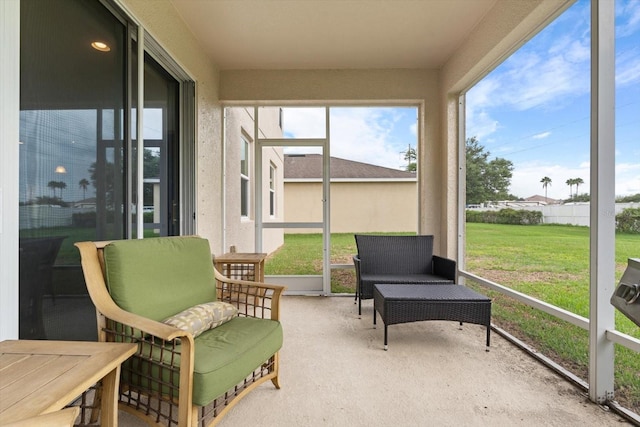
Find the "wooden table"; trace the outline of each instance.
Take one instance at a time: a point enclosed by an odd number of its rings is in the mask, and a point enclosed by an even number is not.
[[[60,410],[71,403],[84,392],[97,382],[102,379],[101,424],[104,426],[117,426],[117,407],[120,367],[122,362],[134,354],[137,348],[136,344],[70,341],[22,340],[0,342],[0,425]]]
[[[230,252],[222,255],[214,257],[214,264],[216,269],[222,274],[229,278],[252,281],[264,282],[264,266],[265,260],[268,254],[264,253],[242,253]]]

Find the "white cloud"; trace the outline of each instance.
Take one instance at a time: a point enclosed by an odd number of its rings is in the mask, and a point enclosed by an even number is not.
[[[627,2],[620,1],[616,2],[616,20],[617,24],[616,28],[616,32],[619,37],[626,37],[640,30],[640,3],[636,0],[631,0]]]
[[[501,104],[519,111],[529,110],[535,108],[557,108],[564,103],[564,98],[585,94],[589,92],[589,75],[586,61],[574,61],[569,59],[570,53],[539,59],[534,64],[520,64],[518,60],[510,64],[515,67],[507,70],[504,75],[495,77],[500,79],[502,83],[501,90],[496,95]]]
[[[360,107],[348,108],[336,107],[331,109],[330,124],[331,156],[397,169],[402,168],[404,163],[404,155],[400,152],[407,149],[408,144],[416,147],[417,137],[410,141],[397,141],[394,134],[398,122],[401,117],[401,111],[392,108],[378,107]],[[283,108],[285,134],[290,137],[301,138],[323,138],[325,134],[325,108]],[[318,153],[322,151],[314,148],[296,148],[286,150],[287,153]],[[409,131],[416,135],[415,123],[410,126]]]
[[[541,179],[546,176],[551,178],[552,182],[547,188],[547,197],[555,199],[566,199],[570,197],[569,191],[569,187],[566,183],[567,180],[573,178],[582,178],[585,183],[580,185],[578,191],[580,194],[589,192],[589,168],[582,165],[576,168],[567,168],[566,166],[555,164],[547,164],[537,161],[515,165],[510,190],[511,193],[517,196],[525,198],[535,195],[545,196],[545,191],[542,186]],[[575,185],[571,191],[575,193]]]
[[[616,166],[616,184],[615,189],[616,195],[621,195],[636,194],[640,193],[640,163],[618,163]]]
[[[286,132],[286,136],[290,136],[298,138],[325,138],[325,108],[310,108],[283,108],[283,126]]]
[[[471,89],[467,94],[467,126],[469,135],[488,136],[500,129],[500,121],[494,117],[493,109],[524,111],[535,109],[554,110],[559,109],[576,97],[589,93],[590,85],[589,67],[590,51],[588,32],[588,20],[574,19],[567,15],[562,17],[515,53],[500,66]],[[573,14],[582,14],[584,10],[574,10]]]
[[[484,141],[490,135],[491,135],[497,131],[499,127],[499,122],[490,117],[486,110],[467,110],[466,121],[467,137],[477,137],[480,141]]]
[[[624,52],[618,55],[616,59],[616,84],[620,86],[627,85],[640,82],[640,49],[637,48],[632,50]]]
[[[532,139],[544,139],[550,136],[551,134],[550,130],[545,132],[541,132],[543,133],[536,134],[532,136]]]

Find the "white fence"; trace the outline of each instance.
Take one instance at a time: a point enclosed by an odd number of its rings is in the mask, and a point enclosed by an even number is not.
[[[540,211],[543,215],[543,223],[548,224],[566,224],[584,226],[589,226],[590,222],[590,205],[587,201],[586,203],[581,203],[558,205],[536,206],[496,206],[484,208],[472,208],[468,210],[481,211],[496,211],[507,208],[518,210]],[[619,214],[623,209],[630,208],[640,208],[640,203],[616,203],[615,208],[615,215]]]
[[[95,212],[95,207],[89,208],[82,208],[64,207],[44,205],[24,205],[19,207],[19,229],[25,229],[63,227],[68,227],[72,226],[72,217],[74,213],[78,213]]]

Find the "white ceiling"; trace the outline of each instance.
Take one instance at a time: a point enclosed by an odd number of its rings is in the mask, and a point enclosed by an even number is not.
[[[495,4],[497,0],[171,0],[176,9],[220,69],[360,69],[383,68],[440,68],[469,35],[472,30]]]

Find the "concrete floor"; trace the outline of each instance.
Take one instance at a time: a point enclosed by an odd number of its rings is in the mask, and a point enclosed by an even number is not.
[[[270,382],[263,384],[238,403],[220,423],[219,427],[272,426],[579,426],[615,426],[632,425],[614,413],[589,401],[585,393],[495,333],[491,335],[491,352],[485,352],[485,328],[475,325],[464,325],[461,330],[457,322],[422,322],[389,326],[389,351],[383,351],[383,326],[379,318],[377,330],[372,325],[372,301],[364,301],[361,320],[351,297],[307,297],[285,296],[282,301],[281,318],[285,333],[285,342],[280,355],[280,390],[276,390]],[[144,425],[129,415],[121,412],[120,425],[127,427]]]

